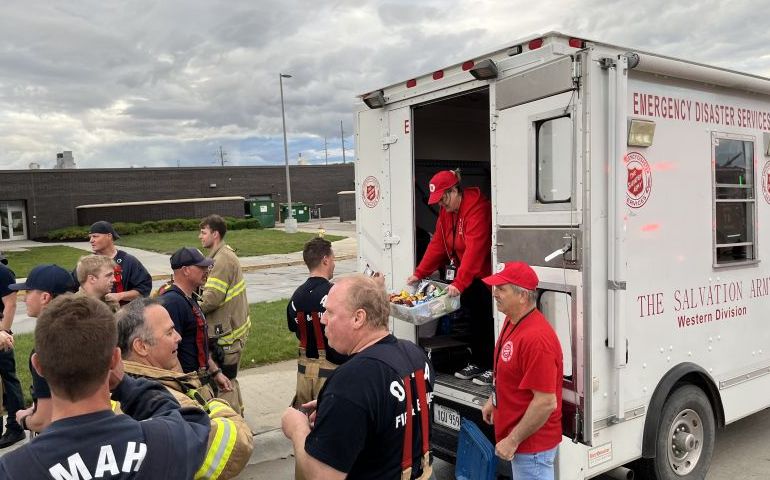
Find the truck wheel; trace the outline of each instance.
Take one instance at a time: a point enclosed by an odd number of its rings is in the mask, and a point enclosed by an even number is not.
[[[715,420],[710,402],[701,389],[693,385],[685,385],[675,390],[665,402],[660,418],[656,443],[656,457],[645,461],[648,471],[658,480],[673,480],[704,479],[711,462],[715,437]]]

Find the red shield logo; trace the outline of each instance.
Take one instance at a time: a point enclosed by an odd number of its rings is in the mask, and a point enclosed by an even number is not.
[[[370,208],[374,208],[378,204],[380,196],[380,186],[378,180],[373,176],[368,176],[362,184],[361,194],[364,205]]]
[[[628,171],[628,175],[627,180],[628,190],[630,194],[636,196],[640,194],[644,189],[644,181],[643,170],[640,168],[629,168]]]

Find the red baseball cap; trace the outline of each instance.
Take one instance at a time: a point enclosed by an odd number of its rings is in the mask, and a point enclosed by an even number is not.
[[[535,290],[539,282],[537,275],[530,266],[523,262],[507,262],[498,266],[498,273],[489,276],[482,279],[483,282],[491,286],[497,286],[507,284],[512,284],[527,290]]]
[[[430,196],[428,202],[431,205],[438,203],[445,191],[458,183],[458,179],[454,172],[447,170],[439,172],[432,177],[429,183]]]

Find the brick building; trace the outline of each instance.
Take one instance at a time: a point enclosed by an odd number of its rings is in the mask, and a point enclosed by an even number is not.
[[[87,205],[238,196],[246,198],[269,197],[279,203],[286,203],[285,166],[245,167],[226,167],[40,170],[0,170],[0,240],[10,240],[42,237],[50,230],[79,224],[77,207]],[[337,192],[354,189],[354,169],[353,164],[290,166],[292,201],[306,203],[312,206],[321,204],[323,216],[338,216],[339,212]],[[189,217],[190,205],[184,202],[164,202],[162,207],[152,209],[154,219]],[[121,218],[108,218],[113,221],[125,220]],[[225,214],[233,213],[231,205]]]

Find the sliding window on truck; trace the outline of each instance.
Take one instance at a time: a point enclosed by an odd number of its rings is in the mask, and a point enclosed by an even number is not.
[[[713,194],[713,235],[714,239],[713,264],[717,267],[756,262],[756,208],[754,168],[754,138],[742,136],[713,133],[712,138]]]

